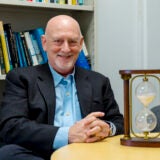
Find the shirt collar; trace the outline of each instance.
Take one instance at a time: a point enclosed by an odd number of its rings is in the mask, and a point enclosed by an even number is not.
[[[54,70],[52,66],[49,64],[49,67],[52,74],[52,76],[54,80],[55,87],[59,84],[62,79],[67,78],[70,76],[71,76],[73,80],[74,82],[75,67],[72,73],[68,75],[66,76],[68,77],[64,77]]]

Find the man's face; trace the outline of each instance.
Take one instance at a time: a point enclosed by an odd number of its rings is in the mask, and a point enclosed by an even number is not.
[[[83,39],[80,35],[80,34],[76,28],[69,26],[63,27],[65,26],[57,26],[59,27],[54,27],[54,29],[51,28],[49,33],[42,37],[42,41],[44,50],[47,52],[49,64],[59,73],[63,75],[67,75],[68,73],[72,72],[73,69],[76,61],[77,59],[82,46],[83,40]]]

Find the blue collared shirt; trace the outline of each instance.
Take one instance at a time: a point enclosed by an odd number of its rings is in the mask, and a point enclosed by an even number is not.
[[[56,126],[60,127],[55,137],[53,145],[54,149],[57,149],[68,144],[68,134],[70,126],[72,126],[75,122],[81,120],[82,118],[79,103],[77,95],[76,84],[75,86],[74,72],[66,77],[64,77],[59,74],[49,65],[54,80],[56,96],[56,107],[55,114],[56,112],[53,122],[54,120],[54,126]]]
[[[68,136],[69,128],[76,122],[82,119],[82,117],[79,103],[77,95],[77,91],[74,77],[75,69],[72,74],[71,74],[66,77],[64,77],[56,72],[53,68],[49,65],[54,81],[55,86],[56,98],[56,105],[55,114],[56,112],[53,122],[54,122],[54,126],[56,126],[60,127],[58,130],[53,143],[53,148],[56,149],[57,149],[68,144]],[[115,135],[116,131],[116,129],[115,125],[111,122],[107,121],[107,123],[109,123],[112,130],[112,136]]]

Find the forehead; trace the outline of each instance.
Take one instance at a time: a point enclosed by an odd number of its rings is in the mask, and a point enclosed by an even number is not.
[[[73,30],[58,29],[54,30],[53,29],[53,33],[52,31],[48,36],[52,38],[56,38],[54,39],[59,38],[60,38],[63,39],[61,38],[66,39],[78,39],[76,40],[80,39],[80,35],[77,31]]]
[[[80,33],[80,29],[77,23],[73,21],[65,20],[64,19],[61,21],[51,21],[51,23],[49,23],[49,24],[46,31],[48,35],[52,35],[50,34],[55,35],[75,35],[79,36],[81,35]]]

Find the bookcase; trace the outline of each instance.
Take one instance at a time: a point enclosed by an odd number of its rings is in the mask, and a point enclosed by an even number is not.
[[[42,27],[44,28],[48,20],[52,17],[56,15],[63,14],[69,15],[73,17],[79,22],[85,41],[89,55],[90,55],[92,68],[94,69],[94,60],[95,42],[94,38],[95,34],[95,12],[94,1],[96,0],[85,0],[85,1],[84,5],[74,5],[60,4],[50,3],[32,2],[28,2],[17,0],[0,0],[0,20],[2,20],[4,24],[5,23],[11,23],[13,30],[13,31],[20,32],[20,31],[33,29],[38,27]],[[2,93],[4,89],[5,80],[5,76],[0,76],[0,102],[2,98]]]

